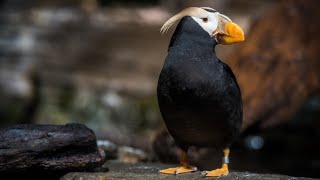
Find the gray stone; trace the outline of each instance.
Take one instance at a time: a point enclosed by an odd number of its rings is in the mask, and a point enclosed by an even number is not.
[[[216,178],[205,178],[201,172],[197,172],[188,174],[178,175],[163,175],[158,173],[159,170],[165,168],[173,166],[156,163],[146,163],[130,164],[126,164],[115,161],[109,161],[103,166],[108,168],[110,172],[88,173],[82,173],[76,172],[67,174],[60,179],[63,180],[93,180],[97,179],[102,180],[108,179],[109,180],[117,179],[136,180],[165,179],[171,180],[176,179],[174,180],[203,179],[210,179],[229,180],[233,179],[242,180],[306,180],[311,178],[296,177],[292,177],[284,175],[268,174],[258,174],[246,172],[236,172],[232,171],[229,175]]]

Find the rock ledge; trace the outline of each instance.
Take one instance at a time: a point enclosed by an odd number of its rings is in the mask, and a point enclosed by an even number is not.
[[[206,178],[200,173],[202,172],[197,172],[189,174],[173,176],[171,175],[164,175],[158,174],[158,171],[163,168],[170,167],[170,165],[167,165],[155,163],[149,163],[129,164],[125,164],[115,161],[109,161],[103,165],[104,168],[108,168],[110,172],[90,173],[78,173],[80,172],[69,173],[60,179],[63,180],[96,180],[94,179],[103,180],[116,180],[120,179],[133,180],[153,180],[158,179],[179,180],[183,180],[206,179],[232,180],[236,179],[239,180],[294,180],[304,180],[311,179],[313,178],[293,177],[283,175],[267,174],[258,174],[246,172],[232,172],[227,176],[222,177],[218,178]]]

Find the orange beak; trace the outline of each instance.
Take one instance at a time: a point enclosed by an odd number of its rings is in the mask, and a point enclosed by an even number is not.
[[[220,44],[229,45],[227,44],[232,44],[244,41],[245,39],[244,33],[240,26],[232,22],[227,22],[225,26],[225,28],[224,32],[220,32],[217,36],[217,39]]]

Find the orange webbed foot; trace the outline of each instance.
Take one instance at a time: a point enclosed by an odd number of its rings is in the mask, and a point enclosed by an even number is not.
[[[188,173],[197,171],[197,168],[192,166],[186,165],[182,165],[182,166],[171,168],[164,169],[159,171],[159,173],[164,174],[170,174],[174,175]]]
[[[197,168],[192,166],[188,164],[187,152],[183,150],[182,149],[180,164],[181,165],[177,167],[164,169],[159,171],[159,173],[164,174],[169,174],[174,175],[188,173],[197,171]]]
[[[227,164],[223,164],[222,168],[217,169],[212,171],[206,171],[205,174],[206,177],[219,177],[223,175],[228,175],[229,173],[229,172]]]
[[[205,171],[205,176],[208,177],[219,177],[224,175],[228,175],[229,173],[228,165],[229,161],[229,155],[230,151],[229,148],[225,148],[223,152],[224,154],[222,167],[218,169],[211,171]]]

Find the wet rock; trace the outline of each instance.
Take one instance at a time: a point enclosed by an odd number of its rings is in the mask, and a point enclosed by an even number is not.
[[[37,125],[25,124],[23,125],[18,125],[0,130],[0,175],[14,174],[34,172],[37,174],[59,172],[82,171],[89,171],[103,164],[104,160],[104,155],[97,147],[95,135],[92,130],[81,124],[68,124],[64,126],[52,125]]]
[[[155,164],[150,163],[138,164],[125,164],[114,161],[109,161],[103,166],[107,166],[109,168],[109,172],[91,173],[80,173],[78,172],[70,173],[62,177],[61,180],[95,179],[126,179],[133,180],[137,179],[141,180],[158,179],[181,179],[185,180],[192,179],[210,179],[208,178],[204,178],[201,172],[197,172],[183,175],[176,175],[178,176],[170,175],[166,175],[158,174],[158,170],[165,168],[174,166],[173,165]],[[312,178],[295,177],[291,177],[283,175],[267,174],[258,174],[246,172],[235,172],[231,171],[229,175],[218,178],[221,180],[237,179],[242,180],[262,180],[267,179],[284,180],[288,179],[305,180]],[[215,178],[209,178],[212,179],[217,179]]]

